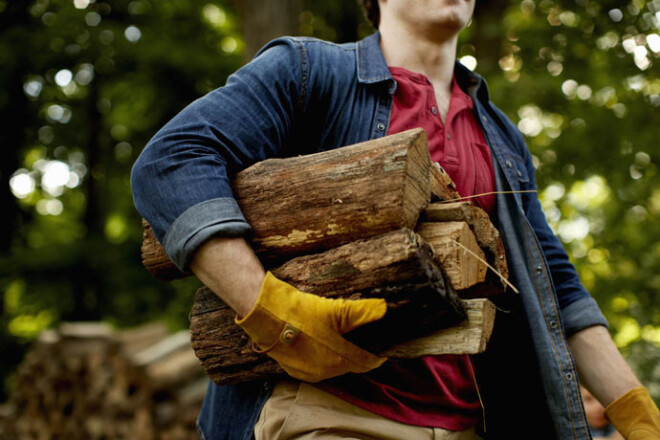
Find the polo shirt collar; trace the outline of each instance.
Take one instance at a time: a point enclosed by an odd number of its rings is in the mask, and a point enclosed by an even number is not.
[[[377,30],[376,32],[361,40],[357,44],[357,69],[359,82],[368,84],[388,82],[392,85],[389,88],[390,93],[394,93],[396,84],[390,72],[380,47],[380,34]],[[460,87],[472,98],[489,99],[488,93],[483,80],[481,76],[473,72],[458,61],[456,61],[454,72],[455,72],[455,77]]]

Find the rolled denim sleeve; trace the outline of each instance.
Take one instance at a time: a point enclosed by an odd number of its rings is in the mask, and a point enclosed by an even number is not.
[[[232,237],[245,235],[250,231],[250,227],[243,215],[235,199],[231,198],[219,198],[205,201],[192,206],[176,218],[165,235],[163,242],[163,248],[180,270],[185,270],[190,257],[201,244],[210,238],[216,236]]]
[[[211,236],[243,236],[251,230],[234,197],[230,183],[233,175],[256,162],[272,157],[287,156],[287,146],[299,109],[302,72],[301,53],[292,39],[280,39],[270,43],[255,59],[228,78],[227,84],[190,104],[157,132],[141,153],[132,169],[131,180],[134,202],[138,211],[149,223],[168,255],[181,270],[185,270],[196,248]]]
[[[567,337],[568,337],[588,327],[599,325],[608,326],[607,322],[594,298],[590,296],[575,300],[561,310],[564,327],[564,331]]]

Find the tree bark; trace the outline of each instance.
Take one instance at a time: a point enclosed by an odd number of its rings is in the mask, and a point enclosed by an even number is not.
[[[345,335],[347,339],[374,353],[389,353],[390,347],[436,332],[440,329],[457,325],[465,318],[464,304],[444,279],[442,273],[433,261],[433,250],[418,236],[405,228],[373,238],[353,242],[320,254],[299,257],[272,271],[276,276],[303,291],[322,296],[355,299],[375,297],[384,297],[388,304],[388,311],[385,318],[352,331]],[[250,339],[234,322],[235,313],[206,287],[197,292],[191,315],[191,336],[193,348],[207,373],[217,383],[233,383],[267,376],[281,371],[277,365],[266,356],[255,352]],[[416,357],[428,354],[442,354],[450,347],[432,338],[422,345],[412,344],[396,353],[406,353],[404,357]],[[452,341],[451,350],[474,350],[478,343],[462,348]],[[463,335],[466,341],[474,336]]]
[[[240,172],[232,183],[234,194],[247,221],[253,229],[251,240],[254,249],[267,267],[273,267],[285,259],[293,256],[330,249],[357,239],[371,237],[404,227],[411,229],[415,227],[420,212],[430,201],[429,175],[430,161],[425,132],[420,128],[390,136],[320,153],[284,159],[269,159],[258,163]],[[155,277],[166,280],[185,275],[179,273],[147,227],[143,242],[143,264]]]
[[[232,384],[279,375],[284,373],[277,363],[264,354],[258,354],[253,350],[251,340],[233,321],[235,313],[207,288],[202,288],[197,293],[191,319],[191,331],[193,348],[208,376],[218,385]],[[405,341],[390,346],[377,352],[381,355],[394,358],[414,358],[426,355],[453,354],[476,354],[484,351],[493,329],[495,313],[495,306],[487,299],[461,300],[462,307],[466,310],[467,318],[460,323]]]

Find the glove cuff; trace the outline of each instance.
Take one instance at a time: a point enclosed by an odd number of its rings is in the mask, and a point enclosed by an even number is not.
[[[632,432],[642,432],[660,435],[660,416],[658,408],[645,387],[638,387],[630,390],[618,398],[606,407],[605,413],[608,418],[622,435],[627,438],[631,438]]]

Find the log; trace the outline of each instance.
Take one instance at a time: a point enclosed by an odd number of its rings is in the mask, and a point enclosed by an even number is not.
[[[496,313],[496,309],[493,303],[486,298],[461,300],[467,313],[467,319],[455,326],[448,327],[437,331],[432,334],[397,344],[384,351],[384,355],[394,358],[411,358],[418,357],[420,353],[447,354],[477,354],[485,351],[489,338],[492,334]]]
[[[461,290],[469,288],[485,280],[487,271],[485,256],[478,244],[474,235],[466,222],[423,222],[418,225],[416,231],[432,248],[435,254],[435,258],[442,269],[447,279],[455,290]]]
[[[432,195],[432,201],[452,201],[460,199],[461,197],[457,190],[456,185],[440,164],[436,162],[432,162],[430,172],[430,180],[429,182]]]
[[[388,313],[384,319],[361,327],[345,335],[347,339],[372,352],[381,353],[394,344],[428,334],[441,328],[457,324],[465,317],[461,303],[433,260],[432,249],[418,235],[407,229],[401,229],[374,238],[356,241],[320,254],[298,257],[272,271],[276,276],[303,291],[327,297],[340,297],[354,299],[377,297],[385,298],[388,304]],[[207,288],[201,288],[197,293],[191,315],[191,332],[192,346],[208,375],[218,384],[236,383],[282,372],[277,365],[265,355],[254,352],[250,338],[233,322],[235,313]],[[417,352],[417,356],[434,353]]]
[[[148,271],[158,279],[164,281],[170,281],[185,277],[190,276],[190,272],[181,272],[165,252],[163,247],[156,237],[149,223],[144,219],[142,219],[143,233],[143,238],[141,248],[142,263]]]
[[[291,257],[333,248],[357,239],[372,237],[399,228],[414,228],[420,213],[432,197],[429,183],[431,164],[424,129],[415,129],[367,142],[314,154],[283,159],[269,159],[255,164],[237,174],[232,182],[233,191],[242,211],[253,230],[252,245],[259,256],[272,267]],[[145,224],[142,251],[144,266],[159,279],[170,280],[183,276],[165,254],[149,227]]]
[[[254,352],[249,338],[233,321],[235,313],[207,288],[202,288],[197,292],[192,319],[197,320],[205,313],[206,328],[200,329],[201,322],[193,323],[193,339],[193,347],[208,375],[217,385],[231,384],[285,374],[276,362],[265,355]],[[426,355],[453,354],[477,354],[484,351],[493,329],[495,313],[494,305],[487,299],[460,300],[467,313],[467,319],[456,325],[435,331],[429,334],[395,344],[379,352],[381,355],[393,358],[415,358]],[[231,342],[234,346],[226,347],[225,342]]]
[[[474,205],[470,202],[455,202],[451,203],[433,203],[426,207],[423,212],[421,221],[432,222],[448,222],[452,221],[463,222],[467,222],[475,236],[480,248],[484,250],[488,263],[496,270],[502,278],[508,279],[508,269],[504,247],[500,237],[499,232],[491,222],[487,213],[482,209]],[[498,283],[504,284],[498,276]]]

